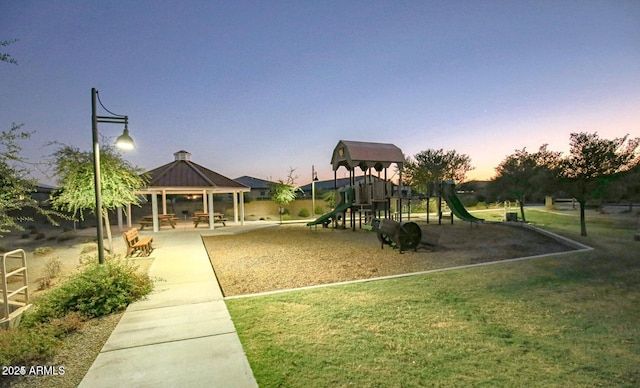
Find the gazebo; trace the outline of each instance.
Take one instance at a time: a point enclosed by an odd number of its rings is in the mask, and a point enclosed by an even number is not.
[[[214,229],[214,214],[213,198],[214,194],[233,194],[234,223],[238,223],[240,217],[240,223],[244,225],[244,193],[249,192],[250,188],[191,161],[191,153],[182,150],[174,153],[175,161],[146,172],[150,179],[147,187],[136,194],[151,195],[154,233],[159,230],[158,214],[167,214],[167,195],[177,194],[182,195],[202,195],[204,213],[209,213],[209,228]],[[158,205],[158,194],[161,198],[161,210]]]

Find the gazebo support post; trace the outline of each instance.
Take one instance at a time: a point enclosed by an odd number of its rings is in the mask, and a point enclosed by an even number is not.
[[[234,223],[238,224],[238,197],[239,193],[236,191],[234,191],[233,194],[233,201],[234,219]]]
[[[207,192],[207,196],[209,207],[208,205],[209,211],[208,209],[209,217],[209,228],[214,231],[214,224],[215,222],[213,214],[214,213],[213,196],[213,192],[209,192],[208,194]]]
[[[167,203],[166,190],[162,190],[162,214],[166,215],[167,213]]]
[[[240,192],[240,221],[241,225],[244,225],[245,219],[244,199],[244,192]]]
[[[153,224],[153,228],[154,232],[158,232],[159,231],[158,212],[158,203],[157,194],[158,193],[154,192],[151,194],[152,206]]]

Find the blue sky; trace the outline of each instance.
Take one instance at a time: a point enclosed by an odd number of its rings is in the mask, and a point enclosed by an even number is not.
[[[15,122],[36,133],[23,146],[24,155],[37,162],[56,150],[45,144],[55,140],[87,150],[91,149],[91,87],[97,88],[107,109],[130,117],[130,134],[137,140],[137,150],[122,155],[133,164],[148,170],[172,161],[174,151],[189,150],[193,161],[231,178],[248,175],[264,179],[285,178],[290,167],[296,168],[300,186],[310,181],[312,164],[322,179],[333,178],[330,162],[333,149],[340,139],[392,143],[409,156],[430,148],[452,150],[469,155],[475,168],[468,177],[486,179],[494,176],[496,166],[516,149],[525,147],[533,151],[546,142],[552,150],[567,151],[571,132],[597,132],[603,137],[640,136],[640,1],[116,1],[0,1],[0,40],[19,40],[0,51],[10,53],[19,65],[0,64],[0,129],[7,130]],[[111,142],[123,131],[119,125],[100,124],[100,134]]]

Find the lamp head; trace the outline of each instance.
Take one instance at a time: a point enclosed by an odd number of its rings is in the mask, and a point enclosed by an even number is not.
[[[127,121],[125,121],[125,127],[122,135],[121,135],[117,138],[115,143],[118,148],[126,150],[130,150],[135,149],[135,143],[133,139],[129,134],[128,125]]]

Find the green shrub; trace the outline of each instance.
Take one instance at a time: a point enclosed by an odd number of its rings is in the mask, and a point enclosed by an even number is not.
[[[76,233],[72,231],[66,231],[57,236],[57,241],[61,242],[70,240],[75,238],[76,237]]]
[[[51,335],[52,329],[47,325],[38,325],[25,330],[21,327],[11,330],[0,330],[0,365],[29,365],[52,356],[60,341],[56,336]]]
[[[84,323],[84,318],[77,313],[70,313],[61,318],[52,320],[51,323],[28,326],[20,325],[18,328],[10,330],[0,330],[0,365],[20,365],[43,364],[41,363],[54,355],[56,349],[60,344],[60,340],[68,334],[80,329]]]
[[[141,298],[150,292],[153,287],[152,281],[147,274],[140,273],[131,261],[122,259],[112,259],[101,265],[96,263],[88,265],[83,271],[73,275],[66,281],[39,300],[35,312],[26,316],[26,321],[30,323],[47,322],[55,318],[60,318],[70,312],[77,312],[88,318],[98,317],[125,309],[130,303]]]
[[[301,217],[305,218],[310,216],[310,213],[308,209],[307,208],[303,208],[299,211],[298,216]]]
[[[37,240],[41,240],[46,238],[44,237],[46,237],[44,233],[38,232],[40,233],[37,233],[34,239]]]
[[[51,247],[38,247],[34,249],[34,256],[43,256],[53,252],[53,248]]]
[[[88,244],[84,245],[82,249],[80,254],[83,255],[87,254],[88,253],[97,251],[97,245],[92,243],[93,244]]]
[[[325,211],[323,207],[319,205],[315,207],[314,212],[316,215],[320,215],[324,214]]]

